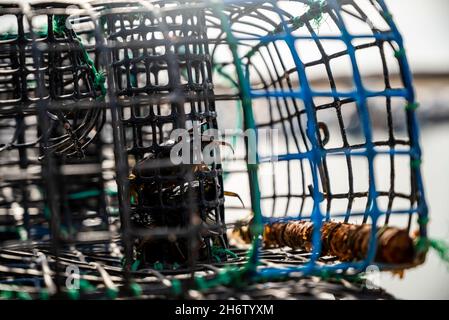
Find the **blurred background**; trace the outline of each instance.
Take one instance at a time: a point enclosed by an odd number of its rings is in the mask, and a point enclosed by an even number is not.
[[[394,16],[395,21],[403,36],[408,57],[414,76],[417,99],[420,103],[420,107],[417,112],[421,123],[421,144],[423,151],[423,173],[426,193],[430,215],[429,234],[432,238],[449,239],[449,112],[449,44],[447,32],[449,28],[449,0],[432,0],[428,1],[420,0],[385,0]],[[434,252],[430,252],[424,265],[406,272],[402,280],[389,274],[384,274],[381,279],[382,286],[398,298],[415,299],[449,299],[449,269]]]

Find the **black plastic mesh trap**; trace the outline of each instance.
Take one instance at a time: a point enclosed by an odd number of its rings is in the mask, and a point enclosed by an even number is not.
[[[179,138],[169,135],[181,129],[188,129],[192,140],[208,130],[217,128],[214,95],[212,80],[212,67],[203,9],[173,10],[159,18],[150,8],[151,4],[134,2],[126,10],[121,3],[108,5],[100,19],[107,43],[113,90],[120,129],[118,134],[123,136],[123,145],[116,146],[120,153],[126,146],[126,153],[121,173],[125,189],[129,178],[131,199],[128,203],[128,192],[124,190],[122,202],[131,204],[128,217],[128,208],[122,208],[122,220],[130,220],[130,226],[123,226],[123,232],[137,235],[139,239],[136,246],[139,261],[151,263],[187,263],[193,266],[196,259],[210,261],[217,248],[227,248],[227,242],[223,227],[224,219],[222,177],[221,165],[213,163],[206,165],[201,157],[195,158],[202,149],[202,142],[197,146],[192,143],[190,154],[178,154],[184,156],[191,156],[193,161],[181,165],[171,163],[170,154]],[[177,241],[167,241],[167,235],[166,227],[177,229],[171,235]],[[162,1],[156,8],[164,8],[166,4]],[[215,252],[222,260],[226,256]],[[125,177],[123,171],[132,173]],[[161,240],[146,240],[153,237]],[[198,228],[203,229],[200,237]],[[129,13],[130,8],[134,8],[133,13]]]
[[[65,19],[57,14],[66,10],[67,4],[53,3],[50,10],[47,2],[37,3],[28,8],[23,2],[12,3],[1,3],[1,20],[7,29],[2,32],[0,43],[0,63],[1,67],[0,82],[0,157],[1,161],[0,204],[3,240],[49,240],[50,233],[57,250],[57,241],[74,241],[84,232],[109,229],[106,208],[106,189],[102,167],[102,141],[97,136],[106,120],[105,108],[101,104],[105,94],[101,81],[101,77],[94,68],[93,61],[89,61],[92,50],[84,46],[92,36],[92,30],[76,33],[72,29],[66,28]]]
[[[225,260],[227,255],[218,249],[228,247],[223,225],[223,195],[220,165],[172,166],[167,155],[172,146],[168,134],[176,128],[188,128],[192,135],[216,127],[213,88],[210,77],[211,65],[204,25],[204,13],[200,11],[182,13],[183,24],[179,27],[172,23],[170,34],[161,31],[168,22],[154,17],[144,6],[131,15],[124,3],[110,4],[106,8],[99,2],[95,8],[81,2],[74,7],[65,2],[47,2],[24,8],[18,4],[2,5],[2,19],[13,25],[1,42],[3,89],[1,114],[9,137],[2,136],[2,153],[8,161],[2,168],[12,173],[1,177],[5,223],[4,246],[10,248],[10,241],[20,236],[28,241],[18,247],[33,254],[21,267],[25,269],[44,259],[48,265],[32,282],[39,288],[29,293],[46,292],[51,295],[66,290],[63,273],[67,266],[62,257],[70,250],[78,249],[90,255],[98,247],[119,258],[118,267],[135,270],[133,261],[139,261],[139,268],[149,267],[176,268],[189,273],[198,261]],[[10,272],[11,262],[7,250],[5,264],[5,283],[11,284],[8,276],[33,275],[33,271]],[[119,186],[119,198],[115,199],[116,191],[108,189],[111,165],[115,168]],[[27,172],[23,181],[17,182],[17,175],[30,163],[34,165],[34,180]],[[174,36],[187,39],[184,45],[164,43],[155,39],[162,36],[168,40]],[[108,87],[111,94],[106,98],[105,81],[99,66],[104,70],[111,67]],[[124,255],[122,245],[109,242],[116,234],[120,225],[124,241]],[[114,146],[105,144],[99,133],[114,134]],[[33,121],[29,126],[19,125],[25,115]],[[8,160],[18,149],[19,155],[16,162]],[[31,196],[38,197],[33,203],[36,207],[29,209]],[[107,119],[106,106],[111,109],[112,121]],[[13,217],[17,210],[23,211],[23,218]],[[129,274],[125,272],[125,285],[129,289]],[[54,278],[54,283],[43,274],[48,271]],[[102,11],[100,19],[93,19],[97,10]],[[26,135],[30,142],[23,143],[21,135]],[[115,152],[116,164],[108,159]],[[120,212],[121,224],[113,217]],[[142,42],[143,34],[151,41]],[[189,37],[202,43],[188,42]],[[27,159],[22,152],[32,152]],[[79,16],[69,13],[79,10]],[[37,247],[45,247],[42,254]]]

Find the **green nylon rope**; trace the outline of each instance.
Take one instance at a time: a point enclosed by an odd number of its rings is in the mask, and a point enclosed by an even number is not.
[[[105,84],[106,80],[104,72],[99,72],[96,67],[94,62],[91,58],[84,45],[81,38],[77,35],[75,31],[72,29],[75,39],[80,47],[83,57],[84,62],[86,63],[90,70],[93,76],[94,86],[96,89],[101,91],[101,96],[98,98],[103,100],[106,95],[106,88]],[[53,33],[58,34],[64,35],[67,30],[67,16],[59,16],[55,15],[53,19]]]
[[[421,253],[426,252],[430,249],[432,249],[447,266],[449,269],[449,242],[445,240],[439,239],[425,238],[421,237],[419,238],[418,238],[415,245],[415,249],[418,254]]]
[[[449,244],[447,241],[434,239],[429,239],[429,245],[439,256],[448,266],[449,268]]]
[[[305,14],[314,23],[316,28],[319,28],[323,22],[323,18],[324,18],[323,14],[324,0],[312,0],[308,2],[309,9]],[[287,23],[292,23],[290,28],[292,32],[304,26],[305,24],[301,18],[305,16],[303,15],[301,16],[297,16],[287,21]],[[265,42],[260,42],[254,46],[251,50],[242,57],[242,59],[250,59],[253,55],[257,53],[261,47],[265,45]],[[269,31],[267,35],[273,35],[278,33],[282,31],[282,25],[279,25],[271,31]]]
[[[256,130],[256,125],[252,108],[252,102],[249,84],[245,76],[243,69],[242,62],[238,54],[237,47],[237,40],[234,36],[226,16],[225,15],[221,4],[217,4],[216,8],[219,14],[221,22],[224,28],[232,55],[233,57],[238,79],[240,85],[242,98],[242,107],[244,118],[245,129]],[[258,160],[257,158],[255,164],[248,163],[247,167],[251,188],[251,196],[252,206],[254,213],[254,223],[253,228],[255,236],[249,255],[248,263],[244,267],[245,271],[251,270],[255,271],[257,267],[257,260],[256,256],[258,252],[259,237],[262,235],[263,228],[262,219],[262,214],[260,204],[260,191],[258,181]],[[252,152],[253,154],[257,155],[257,145],[248,144],[248,154]]]
[[[233,79],[230,75],[223,71],[223,66],[218,67],[214,64],[214,70],[226,80],[230,83],[231,87],[235,89],[239,89],[238,83]],[[240,100],[236,100],[236,108],[237,114],[235,126],[237,129],[241,129],[243,120],[242,119],[242,115],[240,111],[242,107]],[[231,143],[232,147],[235,149],[237,142],[237,137],[235,134],[232,138]],[[228,172],[224,171],[223,176],[224,181],[228,178],[229,174]]]
[[[256,236],[247,255],[247,261],[242,267],[230,266],[226,266],[218,272],[217,276],[211,279],[207,279],[203,276],[195,276],[195,282],[199,290],[204,290],[221,285],[227,285],[232,284],[237,286],[241,286],[245,284],[247,279],[247,275],[254,275],[257,268],[258,261],[257,257],[260,239],[263,230],[261,209],[260,206],[260,193],[257,173],[258,165],[256,160],[256,164],[247,163],[247,168],[251,186],[251,197],[254,214],[254,222],[253,229]],[[214,2],[214,8],[219,16],[224,29],[233,58],[236,69],[241,96],[241,104],[244,116],[245,129],[251,129],[255,130],[256,128],[252,107],[252,103],[249,85],[245,77],[241,60],[237,51],[237,39],[234,38],[227,18],[223,12],[222,4]],[[252,151],[255,155],[258,147],[254,145],[248,145],[248,152]]]

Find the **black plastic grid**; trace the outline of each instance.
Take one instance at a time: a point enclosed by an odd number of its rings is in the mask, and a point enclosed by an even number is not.
[[[98,135],[106,119],[106,113],[101,103],[103,92],[96,82],[95,75],[86,58],[92,54],[92,49],[81,44],[93,39],[92,30],[86,29],[78,34],[66,26],[62,15],[69,3],[52,3],[52,9],[48,8],[49,3],[35,3],[32,7],[22,7],[19,3],[2,4],[0,17],[5,24],[10,24],[11,28],[0,40],[0,129],[1,133],[0,150],[1,167],[0,192],[0,219],[2,240],[27,240],[48,239],[51,233],[56,249],[58,241],[75,241],[90,231],[108,231],[109,225],[102,162],[104,157],[102,153],[103,144]]]
[[[121,130],[118,134],[123,136],[123,143],[115,148],[126,149],[127,154],[123,169],[128,168],[129,178],[121,171],[124,185],[130,179],[130,202],[127,194],[122,194],[122,204],[126,206],[131,203],[129,216],[122,214],[122,232],[131,234],[129,241],[133,242],[133,233],[138,239],[134,244],[136,249],[133,257],[129,256],[127,262],[135,258],[147,263],[187,263],[193,266],[196,259],[210,261],[215,249],[228,247],[223,227],[224,219],[221,167],[218,163],[204,164],[200,155],[196,164],[186,163],[175,165],[171,162],[170,153],[175,143],[169,135],[176,129],[186,129],[194,137],[217,127],[212,78],[212,67],[205,24],[204,9],[173,10],[163,16],[157,16],[146,2],[132,2],[125,9],[121,3],[108,5],[101,13],[101,26],[104,30],[109,50],[110,72],[113,76],[113,94],[116,100]],[[155,8],[162,9],[171,2],[154,3]],[[166,227],[176,229],[175,235],[165,231]],[[197,229],[206,226],[200,237]],[[196,157],[193,144],[191,156]],[[221,259],[226,259],[226,255],[220,254]]]

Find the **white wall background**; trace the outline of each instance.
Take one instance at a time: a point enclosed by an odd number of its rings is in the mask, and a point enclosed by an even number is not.
[[[414,72],[438,73],[449,72],[449,1],[445,0],[385,0],[393,14],[395,22],[403,35],[409,60]]]
[[[415,74],[422,73],[449,73],[449,0],[386,0],[404,39],[409,61]],[[435,238],[449,240],[449,203],[447,199],[449,194],[449,125],[447,122],[423,127],[421,134],[421,142],[423,150],[423,172],[426,194],[430,213],[429,236]],[[405,273],[404,279],[400,279],[389,274],[384,274],[381,279],[382,286],[398,298],[413,299],[449,299],[449,266],[441,261],[434,251],[429,253],[425,265]],[[418,100],[425,104],[429,96],[442,97],[440,90],[448,91],[449,76],[446,81],[438,80],[428,85],[416,85]],[[423,105],[423,107],[439,107],[437,106]],[[449,107],[449,103],[445,106],[444,101],[441,106]]]

